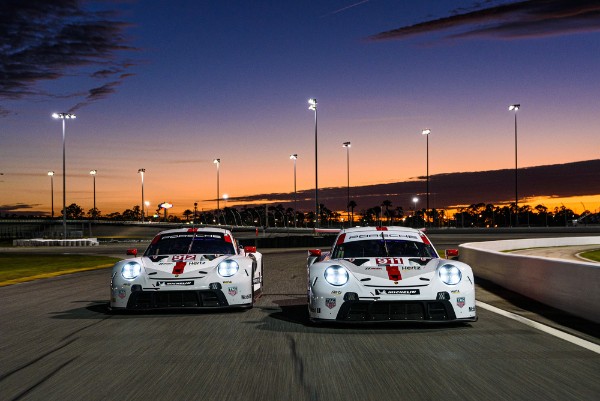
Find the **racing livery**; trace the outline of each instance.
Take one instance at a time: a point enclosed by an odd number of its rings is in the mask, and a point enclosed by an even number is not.
[[[137,249],[128,250],[128,254],[136,256],[118,262],[113,266],[110,285],[110,310],[136,310],[174,308],[219,308],[234,307],[251,308],[255,299],[262,291],[263,274],[262,269],[262,254],[256,251],[256,247],[241,247],[228,230],[216,228],[188,228],[163,231],[156,235],[142,257],[137,257]]]
[[[477,321],[473,270],[466,264],[455,260],[441,259],[426,235],[422,231],[401,227],[356,227],[340,231],[330,252],[310,250],[307,263],[308,275],[308,308],[311,321],[329,320],[351,322],[416,321],[425,322]]]

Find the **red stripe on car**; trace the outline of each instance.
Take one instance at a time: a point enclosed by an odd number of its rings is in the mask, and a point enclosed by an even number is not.
[[[172,274],[182,274],[186,265],[186,262],[176,262],[172,272]]]
[[[336,242],[336,245],[339,245],[343,243],[345,239],[346,234],[344,233],[345,234],[341,234],[338,238]]]
[[[376,230],[379,231],[386,231],[389,229],[386,227],[376,227]]]
[[[420,235],[423,242],[427,245],[431,245],[430,241],[429,240],[425,235],[422,234]]]
[[[230,243],[232,242],[231,237],[228,235],[224,235],[224,237],[223,237],[225,242]]]
[[[398,266],[386,266],[386,270],[388,274],[389,279],[393,281],[398,281],[402,280],[401,274]]]

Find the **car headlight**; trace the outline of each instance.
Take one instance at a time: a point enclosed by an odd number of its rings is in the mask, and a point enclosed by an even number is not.
[[[325,280],[330,284],[336,286],[343,286],[348,282],[349,278],[349,274],[347,270],[343,267],[338,265],[331,265],[325,269],[324,276]]]
[[[237,262],[234,260],[225,260],[220,263],[219,264],[217,269],[219,274],[220,275],[224,277],[229,277],[234,275],[239,270],[239,266]]]
[[[459,268],[454,265],[450,264],[443,264],[438,270],[438,276],[445,284],[450,285],[454,285],[459,284],[462,278],[462,274]]]
[[[133,280],[139,276],[141,272],[142,268],[140,264],[136,262],[129,262],[125,264],[124,264],[121,270],[121,274],[124,279],[129,280]]]

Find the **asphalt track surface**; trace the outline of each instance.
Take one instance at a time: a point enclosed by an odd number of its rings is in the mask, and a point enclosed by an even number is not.
[[[319,326],[309,326],[306,307],[305,250],[265,252],[265,292],[252,310],[228,312],[182,312],[112,315],[107,312],[109,269],[68,275],[0,288],[1,309],[0,376],[0,399],[7,400],[338,400],[594,400],[600,396],[600,355],[525,325],[480,308],[478,322],[458,325],[420,325],[416,324]],[[519,309],[518,305],[483,287],[478,287],[478,299]],[[123,245],[114,248],[96,248],[97,253],[122,254]],[[597,341],[592,332],[583,335]]]

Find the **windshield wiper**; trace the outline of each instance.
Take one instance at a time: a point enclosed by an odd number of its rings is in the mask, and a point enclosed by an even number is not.
[[[390,255],[389,256],[389,251],[387,245],[387,243],[385,239],[384,233],[382,232],[381,234],[384,246],[386,252],[386,256],[389,257]]]
[[[197,234],[197,231],[194,231],[194,234],[191,240],[187,250],[186,254],[189,254],[191,251],[194,241],[195,238]]]

